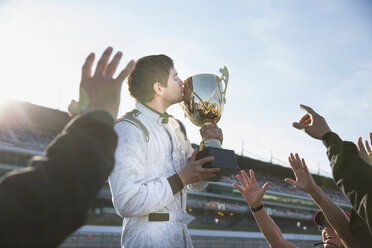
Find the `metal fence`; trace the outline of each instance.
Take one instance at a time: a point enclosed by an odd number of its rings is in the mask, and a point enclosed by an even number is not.
[[[194,248],[238,248],[242,247],[263,248],[269,247],[266,241],[261,233],[253,232],[216,231],[214,230],[203,230],[191,229],[190,232],[193,242]],[[80,247],[89,248],[121,248],[121,227],[88,226],[84,226],[64,241],[60,248],[76,248]],[[320,235],[283,234],[284,238],[290,241],[299,247],[313,247],[313,244],[320,241],[321,239]]]

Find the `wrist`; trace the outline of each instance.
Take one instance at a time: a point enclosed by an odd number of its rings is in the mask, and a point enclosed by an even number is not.
[[[86,108],[83,113],[85,113],[95,111],[105,111],[109,113],[115,120],[117,116],[117,109],[115,112],[115,109],[111,107],[107,106],[103,106],[102,104],[99,104],[95,105],[91,105]]]
[[[324,136],[325,135],[331,132],[332,132],[329,128],[324,130],[323,131],[320,136],[321,141],[322,140]]]
[[[248,204],[251,209],[254,208],[252,209],[259,207],[261,204],[262,206],[262,201],[258,201],[260,202],[251,203],[253,204]]]
[[[336,134],[331,131],[328,132],[323,134],[322,139],[323,142],[327,142],[325,141],[330,140],[328,139],[334,135],[331,134]]]
[[[315,184],[311,186],[307,192],[308,194],[313,195],[317,193],[318,191],[319,193],[320,187],[317,185]]]
[[[180,171],[178,174],[178,176],[180,179],[184,187],[187,185],[187,184],[183,171]]]
[[[264,207],[263,203],[262,203],[258,206],[253,208],[253,207],[250,208],[252,212],[257,212],[263,209]]]

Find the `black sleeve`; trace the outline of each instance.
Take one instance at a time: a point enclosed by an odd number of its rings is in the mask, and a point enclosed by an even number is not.
[[[175,174],[172,176],[167,178],[168,181],[171,187],[172,191],[174,195],[180,191],[184,188],[184,186],[179,176],[177,175],[179,174]]]
[[[6,174],[0,181],[0,247],[54,247],[84,223],[87,217],[88,211],[100,189],[109,175],[114,165],[114,153],[117,143],[117,136],[113,129],[114,119],[105,111],[94,111],[71,121],[49,146],[43,156],[34,157],[27,168]]]
[[[330,132],[325,134],[322,139],[324,144],[327,148],[327,154],[330,161],[335,182],[341,190],[349,199],[353,208],[360,217],[360,219],[367,224],[371,237],[372,235],[372,170],[372,166],[359,157],[358,150],[355,144],[351,142],[343,141],[340,138],[337,134]]]

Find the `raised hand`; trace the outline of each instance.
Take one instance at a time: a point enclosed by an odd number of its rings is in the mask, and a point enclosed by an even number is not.
[[[371,165],[372,165],[372,151],[370,146],[367,140],[365,140],[365,146],[364,146],[362,141],[362,137],[359,137],[357,144],[356,143],[359,152],[359,156],[366,162]],[[371,147],[372,145],[372,133],[370,133]]]
[[[302,130],[310,136],[316,139],[322,139],[323,135],[331,131],[325,119],[311,108],[307,106],[303,105],[300,105],[300,108],[305,110],[307,113],[301,118],[299,122],[293,122],[291,125],[297,129]]]
[[[264,194],[265,194],[269,184],[269,182],[266,182],[261,189],[258,188],[255,177],[254,171],[251,168],[249,171],[250,175],[250,179],[244,170],[241,171],[243,178],[239,175],[237,175],[237,179],[238,179],[241,185],[242,186],[240,186],[235,183],[234,182],[233,186],[240,191],[248,205],[252,208],[256,208],[261,205]]]
[[[295,156],[291,153],[288,159],[291,166],[293,172],[296,178],[296,180],[294,180],[289,178],[285,178],[285,182],[289,183],[290,184],[296,188],[308,193],[312,192],[317,186],[311,174],[308,169],[304,159],[300,159],[299,155],[296,152]]]
[[[93,76],[91,75],[92,71],[92,65],[96,54],[91,53],[87,58],[83,66],[80,87],[79,101],[77,102],[73,100],[68,108],[72,115],[80,114],[95,110],[103,110],[109,112],[113,118],[116,118],[120,101],[121,86],[123,81],[130,73],[134,67],[135,63],[132,59],[123,70],[119,74],[115,79],[113,77],[122,56],[122,52],[117,52],[109,64],[109,59],[113,49],[109,46],[104,52],[97,64],[96,70]]]
[[[200,160],[196,160],[197,152],[198,154],[198,149],[196,148],[193,153],[187,165],[178,174],[184,186],[194,183],[199,182],[211,177],[215,177],[220,169],[221,168],[203,168],[203,165],[214,160],[214,157],[209,156],[201,159]]]

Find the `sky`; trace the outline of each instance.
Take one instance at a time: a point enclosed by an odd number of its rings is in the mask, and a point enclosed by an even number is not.
[[[200,73],[219,74],[219,69],[227,65],[230,75],[223,115],[219,124],[224,134],[223,148],[235,150],[237,154],[288,166],[287,158],[290,152],[297,152],[306,160],[311,172],[331,176],[326,150],[320,141],[314,140],[291,126],[292,121],[298,121],[305,112],[299,108],[299,104],[308,105],[325,117],[331,129],[346,140],[355,141],[359,136],[368,137],[372,123],[372,2],[360,0],[351,1],[341,0],[303,0],[253,1],[190,0],[124,1],[102,0],[80,1],[74,0],[52,1],[37,0],[29,1],[0,0],[0,102],[15,99],[66,111],[71,99],[77,99],[82,64],[89,53],[94,51],[99,57],[107,46],[112,46],[115,51],[122,51],[124,55],[119,67],[123,68],[129,60],[153,54],[166,54],[172,58],[181,79]],[[185,118],[180,105],[173,105],[167,112],[184,122],[190,139],[194,144],[201,141],[198,128]],[[124,81],[119,116],[133,109],[135,102],[130,96]]]

